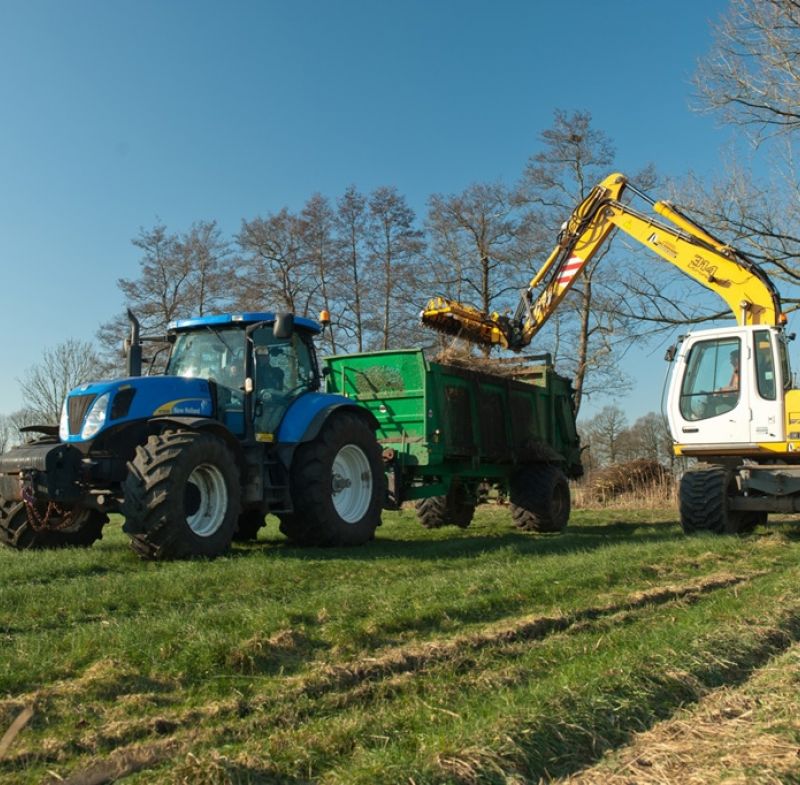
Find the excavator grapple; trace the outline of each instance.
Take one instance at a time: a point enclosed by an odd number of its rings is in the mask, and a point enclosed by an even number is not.
[[[510,348],[512,341],[511,329],[507,318],[495,313],[490,316],[473,307],[442,297],[437,297],[430,300],[421,314],[421,322],[430,328],[442,333],[463,339],[476,344],[493,346],[498,345],[504,348]]]

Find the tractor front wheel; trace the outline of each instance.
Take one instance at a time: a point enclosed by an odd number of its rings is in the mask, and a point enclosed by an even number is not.
[[[240,493],[239,474],[234,457],[226,445],[213,434],[190,431],[167,431],[149,437],[146,445],[137,447],[134,459],[128,464],[129,472],[124,484],[124,502],[122,510],[126,520],[123,529],[132,536],[131,546],[143,558],[154,559],[219,556],[228,550],[235,531],[240,512]]]

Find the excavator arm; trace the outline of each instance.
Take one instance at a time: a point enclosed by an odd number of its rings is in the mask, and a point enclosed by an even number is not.
[[[517,351],[527,346],[553,313],[586,266],[615,228],[620,230],[722,298],[741,325],[778,325],[784,323],[779,294],[765,272],[742,253],[720,241],[666,201],[655,201],[629,184],[622,174],[612,174],[592,189],[586,199],[577,206],[560,232],[555,248],[523,292],[515,315],[486,314],[470,306],[440,297],[431,300],[421,314],[422,322],[433,329],[483,345],[497,345]],[[626,189],[642,199],[667,223],[622,203],[621,198]]]

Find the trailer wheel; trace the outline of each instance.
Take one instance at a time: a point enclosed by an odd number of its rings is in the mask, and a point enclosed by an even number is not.
[[[75,516],[73,524],[62,530],[36,530],[31,526],[25,504],[21,502],[4,501],[0,496],[0,542],[18,550],[26,550],[67,547],[89,547],[97,540],[102,538],[102,528],[108,520],[108,516],[96,510],[86,509],[78,512]]]
[[[211,434],[191,431],[167,431],[150,437],[145,445],[137,447],[134,459],[128,464],[129,472],[123,487],[125,497],[122,510],[125,520],[124,530],[132,536],[131,546],[143,559],[179,558],[196,556],[215,557],[225,553],[229,548],[240,512],[240,491],[238,470],[233,455],[222,441]]]
[[[242,542],[252,541],[257,539],[258,532],[265,524],[265,513],[261,510],[245,510],[238,518],[236,531],[233,536],[233,541]]]
[[[568,481],[563,471],[554,465],[546,464],[537,466],[526,466],[517,471],[510,481],[510,505],[514,526],[525,531],[548,532],[560,532],[566,527],[570,515],[571,503]]]
[[[468,527],[472,520],[477,505],[466,488],[458,480],[454,480],[446,496],[434,496],[418,500],[416,504],[416,514],[419,521],[422,526],[429,529],[439,528],[448,525],[455,525],[462,528]]]
[[[687,471],[680,480],[679,501],[681,525],[684,533],[690,534],[700,531],[707,531],[718,534],[737,534],[751,532],[758,524],[766,521],[766,515],[758,512],[740,511],[729,510],[727,497],[736,490],[733,473],[721,466],[711,466],[705,465]]]
[[[291,472],[294,513],[282,519],[281,531],[299,544],[321,546],[348,546],[361,545],[371,540],[380,521],[381,510],[385,494],[385,486],[381,450],[370,427],[356,414],[342,411],[331,416],[316,439],[299,447],[295,455]]]

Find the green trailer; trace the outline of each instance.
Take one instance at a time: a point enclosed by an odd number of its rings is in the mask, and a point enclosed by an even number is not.
[[[515,525],[531,531],[559,531],[567,525],[570,509],[569,479],[581,476],[580,447],[575,421],[573,393],[569,380],[556,374],[547,355],[536,358],[540,364],[527,367],[525,381],[453,365],[427,361],[419,348],[326,357],[328,391],[350,397],[376,416],[387,476],[387,508],[397,508],[405,501],[416,501],[417,514],[423,526],[469,525],[477,503],[490,496],[509,503]]]

